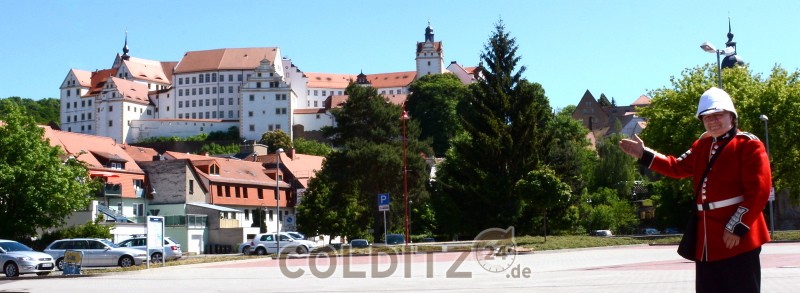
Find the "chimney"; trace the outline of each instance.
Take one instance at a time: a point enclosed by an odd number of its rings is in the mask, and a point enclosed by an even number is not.
[[[288,153],[287,154],[290,159],[294,160],[295,154],[295,150],[296,152],[295,148],[290,148]]]

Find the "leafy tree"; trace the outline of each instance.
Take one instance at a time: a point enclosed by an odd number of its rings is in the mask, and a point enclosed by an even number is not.
[[[312,140],[305,139],[301,138],[296,138],[294,141],[294,146],[297,153],[312,155],[321,156],[326,156],[334,150],[331,146]]]
[[[594,170],[594,173],[591,190],[596,190],[605,187],[614,188],[622,198],[629,198],[626,196],[631,194],[636,172],[636,163],[633,158],[622,152],[617,143],[625,136],[618,134],[613,134],[597,142],[597,152],[599,157],[599,161]]]
[[[589,195],[588,200],[581,205],[582,223],[589,231],[601,229],[609,229],[613,231],[631,231],[638,223],[635,208],[627,198],[621,198],[615,189],[604,187]]]
[[[458,104],[457,111],[466,134],[451,140],[452,147],[437,174],[436,192],[444,198],[437,201],[440,206],[436,211],[444,213],[443,217],[457,218],[461,221],[458,225],[442,228],[450,232],[473,234],[490,227],[506,227],[519,223],[524,197],[513,190],[516,182],[529,172],[536,169],[548,153],[546,137],[546,127],[552,115],[549,103],[540,84],[527,81],[521,77],[526,67],[517,68],[520,57],[516,56],[517,47],[516,40],[508,34],[501,20],[495,27],[496,31],[490,38],[481,56],[482,64],[479,68],[483,77],[479,82],[470,85],[470,93]]]
[[[521,194],[524,199],[521,207],[523,216],[522,219],[528,219],[535,217],[542,217],[546,222],[548,215],[548,211],[553,209],[560,205],[566,206],[570,202],[571,192],[570,186],[561,181],[554,171],[547,166],[542,167],[526,174],[514,185],[515,193]],[[516,228],[521,232],[532,232],[531,222],[526,222],[521,220]],[[548,231],[544,231],[546,237]]]
[[[777,191],[790,192],[797,199],[800,188],[800,181],[794,180],[800,176],[800,169],[796,167],[800,162],[794,143],[800,140],[800,133],[795,131],[800,125],[800,113],[796,109],[800,108],[800,75],[797,71],[790,73],[776,65],[767,78],[753,74],[745,67],[725,68],[722,73],[724,88],[731,96],[738,113],[738,128],[752,133],[766,141],[765,125],[758,117],[763,114],[768,116],[769,132],[773,134],[769,137],[771,164],[774,185]],[[648,127],[640,134],[646,145],[664,154],[681,155],[703,132],[703,125],[694,116],[699,98],[704,91],[713,86],[717,86],[716,70],[713,65],[707,64],[703,66],[684,70],[680,77],[671,77],[671,88],[663,88],[653,92],[650,106],[641,110],[641,116],[648,118]],[[683,225],[680,221],[671,219],[685,219],[693,189],[689,180],[669,180],[664,180],[655,188],[660,199],[657,205],[657,217],[670,221],[669,225]]]
[[[35,236],[37,231],[62,225],[67,217],[75,211],[84,209],[89,203],[97,185],[85,183],[90,181],[87,166],[74,159],[63,160],[66,156],[59,147],[52,146],[43,138],[44,130],[36,125],[31,117],[24,116],[16,106],[11,106],[4,118],[5,124],[0,125],[0,224],[0,238],[8,238],[19,239]]]
[[[229,127],[229,128],[227,132],[217,131],[210,132],[208,135],[207,140],[234,140],[239,141],[241,139],[238,127],[234,126]]]
[[[59,99],[48,98],[37,100],[27,99],[23,99],[19,97],[10,97],[6,99],[0,99],[0,120],[7,113],[10,111],[11,104],[14,104],[22,109],[22,112],[26,115],[31,116],[37,124],[47,124],[51,122],[59,123],[60,103]]]
[[[467,93],[467,88],[455,75],[448,73],[427,75],[413,82],[408,89],[412,92],[406,103],[406,109],[411,117],[420,122],[421,140],[431,139],[434,152],[437,157],[443,157],[446,151],[450,146],[450,141],[461,129],[456,112],[456,106],[459,100],[462,100]]]
[[[291,138],[286,133],[279,129],[277,130],[271,131],[264,133],[258,143],[262,144],[267,146],[269,151],[273,153],[280,148],[282,148],[287,152],[292,146]]]
[[[234,154],[240,152],[240,147],[235,144],[224,145],[220,145],[216,143],[209,143],[202,146],[199,151],[201,153],[207,152],[211,155],[224,154]]]
[[[377,210],[377,194],[389,192],[391,199],[388,228],[393,231],[402,231],[404,222],[403,141],[401,110],[399,106],[389,103],[373,88],[352,84],[347,87],[348,101],[339,109],[332,111],[337,123],[336,127],[323,128],[323,132],[337,149],[327,156],[322,168],[311,181],[298,208],[298,229],[309,234],[321,233],[354,237],[367,237],[371,228],[373,239],[381,239],[383,216]],[[429,148],[415,139],[419,134],[418,123],[412,119],[406,121],[408,180],[409,199],[417,204],[428,203],[428,195],[425,186],[428,178],[425,163],[421,155],[430,153]]]

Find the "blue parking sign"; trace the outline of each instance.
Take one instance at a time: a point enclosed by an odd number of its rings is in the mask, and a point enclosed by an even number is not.
[[[381,193],[383,194],[378,194],[378,203],[379,211],[387,211],[389,210],[389,206],[390,200],[389,193]]]

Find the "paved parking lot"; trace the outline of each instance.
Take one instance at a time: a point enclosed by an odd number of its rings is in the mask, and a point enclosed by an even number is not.
[[[694,265],[675,255],[675,246],[637,246],[535,252],[495,261],[511,267],[501,272],[489,272],[481,266],[472,253],[455,252],[430,254],[363,256],[340,258],[294,258],[282,261],[265,258],[239,261],[178,266],[82,278],[20,278],[13,280],[0,278],[0,292],[330,292],[589,292],[694,292]],[[772,243],[765,246],[762,252],[762,292],[800,292],[800,243]]]

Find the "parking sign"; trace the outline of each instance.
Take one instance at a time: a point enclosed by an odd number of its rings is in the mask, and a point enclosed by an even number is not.
[[[389,204],[390,202],[389,197],[389,193],[381,193],[383,194],[378,194],[378,202],[379,211],[388,211],[389,209]]]

